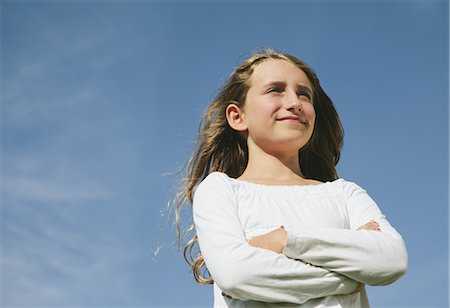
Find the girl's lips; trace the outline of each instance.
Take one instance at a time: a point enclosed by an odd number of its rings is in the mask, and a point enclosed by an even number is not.
[[[305,120],[299,117],[295,116],[287,116],[285,117],[280,118],[277,120],[281,121],[285,121],[294,122],[304,124],[307,122]]]

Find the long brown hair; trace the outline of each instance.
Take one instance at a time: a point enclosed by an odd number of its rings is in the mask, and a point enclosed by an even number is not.
[[[245,103],[246,95],[250,87],[250,79],[256,66],[265,61],[272,60],[285,60],[299,67],[307,76],[313,88],[313,103],[316,115],[315,127],[312,136],[306,145],[299,150],[299,161],[302,173],[305,177],[322,181],[329,181],[337,179],[336,165],[339,161],[341,148],[343,140],[343,130],[340,120],[331,100],[322,89],[315,73],[306,63],[289,54],[266,48],[258,50],[235,69],[216,97],[206,110],[201,121],[197,139],[194,144],[195,148],[191,157],[185,166],[184,171],[185,176],[176,197],[175,218],[179,244],[191,234],[184,248],[184,257],[190,266],[196,281],[201,284],[213,284],[211,277],[202,273],[202,268],[207,271],[203,257],[199,250],[193,257],[194,248],[199,244],[193,223],[181,234],[180,220],[182,208],[188,205],[192,206],[193,198],[193,193],[198,184],[210,173],[216,171],[222,172],[233,178],[239,177],[245,170],[248,160],[248,151],[246,141],[240,133],[232,129],[228,124],[226,117],[226,107],[233,102],[242,108]]]

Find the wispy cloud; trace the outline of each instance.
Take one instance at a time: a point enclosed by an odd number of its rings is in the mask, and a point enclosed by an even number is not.
[[[88,307],[119,305],[128,306],[142,299],[137,297],[134,288],[137,273],[134,267],[145,259],[147,264],[160,261],[166,247],[159,242],[156,247],[151,246],[149,235],[144,234],[139,238],[130,230],[138,210],[128,203],[124,191],[118,190],[116,184],[99,171],[85,167],[82,161],[60,149],[48,149],[31,153],[8,149],[4,158],[5,165],[2,171],[2,240],[1,244],[2,290],[1,304],[6,307],[43,305],[55,305],[59,307],[77,306]]]
[[[128,159],[125,146],[121,146],[107,134],[118,120],[105,116],[112,100],[109,83],[103,81],[111,76],[109,69],[128,56],[130,51],[109,49],[108,45],[117,35],[117,31],[107,31],[82,23],[77,18],[87,10],[80,10],[78,17],[62,7],[41,5],[37,10],[28,10],[26,6],[8,7],[9,26],[2,42],[13,42],[17,49],[7,45],[2,52],[2,60],[6,64],[2,69],[2,129],[4,136],[2,152],[1,279],[1,306],[23,305],[92,306],[123,303],[125,305],[133,301],[130,265],[141,256],[126,237],[126,218],[122,218],[121,225],[115,225],[111,218],[120,215],[115,212],[122,208],[120,193],[113,188],[110,179],[102,172],[108,163],[104,153],[120,153],[124,160]],[[97,24],[96,19],[91,19],[91,24]]]
[[[10,71],[2,97],[3,103],[2,128],[7,139],[2,150],[2,247],[1,304],[5,307],[19,305],[96,306],[111,303],[127,303],[132,297],[129,264],[138,257],[132,246],[118,249],[118,243],[126,243],[125,235],[111,228],[112,223],[107,221],[109,212],[120,206],[117,195],[103,175],[85,166],[83,158],[67,150],[99,143],[97,130],[93,129],[98,124],[94,116],[86,120],[85,115],[96,104],[98,109],[104,100],[98,90],[88,82],[74,79],[61,63],[69,61],[86,73],[94,75],[115,61],[110,55],[98,62],[96,57],[85,56],[103,41],[90,36],[77,41],[55,41],[66,38],[55,35],[53,44],[65,48],[57,48],[32,59],[21,58],[14,70]],[[73,119],[73,114],[81,114],[84,122]],[[49,132],[34,133],[46,126],[51,128]],[[60,146],[70,144],[69,148]]]
[[[121,252],[115,249],[112,240],[103,234],[92,234],[92,230],[82,232],[72,226],[63,228],[54,226],[52,221],[46,221],[42,218],[42,223],[33,223],[33,230],[27,230],[20,225],[10,222],[4,224],[5,236],[10,237],[3,246],[2,265],[2,303],[8,305],[48,305],[52,304],[65,305],[75,305],[100,304],[102,300],[112,302],[123,301],[130,297],[129,275],[126,271],[124,265],[130,262],[130,253]],[[108,284],[108,288],[103,287]]]
[[[130,296],[129,274],[125,268],[136,255],[131,250],[117,250],[117,242],[125,242],[123,236],[108,229],[100,219],[102,210],[94,207],[99,201],[114,204],[113,199],[115,195],[106,185],[92,179],[80,180],[80,171],[69,172],[65,180],[61,181],[53,170],[49,175],[38,178],[34,175],[4,175],[2,193],[2,303],[6,305],[39,305],[61,304],[74,305],[99,304],[99,298],[108,298],[112,301],[123,301]],[[48,163],[28,160],[28,166],[44,166]],[[65,166],[66,171],[70,168]]]
[[[13,26],[9,26],[1,42],[18,41],[21,48],[17,49],[9,48],[4,48],[2,58],[5,65],[2,69],[3,80],[2,93],[2,117],[6,124],[22,126],[27,122],[37,122],[49,119],[57,119],[59,115],[89,107],[105,98],[98,92],[98,82],[107,71],[128,57],[128,53],[107,49],[107,47],[117,36],[116,32],[90,28],[87,24],[82,27],[65,27],[55,23],[61,16],[48,17],[52,10],[44,5],[40,9],[19,18],[28,21],[21,23],[13,19],[13,24],[18,23],[22,29],[22,35],[16,33]],[[25,33],[30,40],[21,39]]]
[[[41,202],[69,202],[89,201],[99,199],[103,199],[107,197],[111,197],[112,193],[105,188],[100,182],[96,182],[92,180],[88,180],[77,183],[62,183],[57,179],[40,179],[16,176],[4,176],[2,189],[4,194],[17,199],[24,199]]]

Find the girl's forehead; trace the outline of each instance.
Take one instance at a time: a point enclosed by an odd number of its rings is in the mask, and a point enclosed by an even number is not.
[[[307,85],[311,87],[310,81],[304,71],[302,70],[294,64],[288,61],[280,59],[270,59],[259,64],[255,67],[250,79],[251,83],[250,82],[251,86],[264,85],[264,84],[276,81],[284,82],[288,83],[292,82]]]

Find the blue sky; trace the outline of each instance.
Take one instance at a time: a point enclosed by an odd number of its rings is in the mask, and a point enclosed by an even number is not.
[[[373,307],[448,307],[448,236],[449,64],[448,1],[158,1],[20,1],[2,0],[1,5],[1,127],[2,133],[1,278],[1,306],[53,307],[127,307],[136,306],[209,307],[212,302],[212,288],[197,286],[175,245],[175,233],[166,215],[166,205],[175,189],[176,177],[172,175],[186,160],[196,133],[201,113],[231,71],[243,57],[259,46],[268,46],[291,53],[309,63],[316,71],[326,92],[332,98],[341,117],[346,134],[339,170],[342,177],[356,182],[368,190],[391,222],[404,237],[409,253],[409,272],[391,286],[367,288]]]

